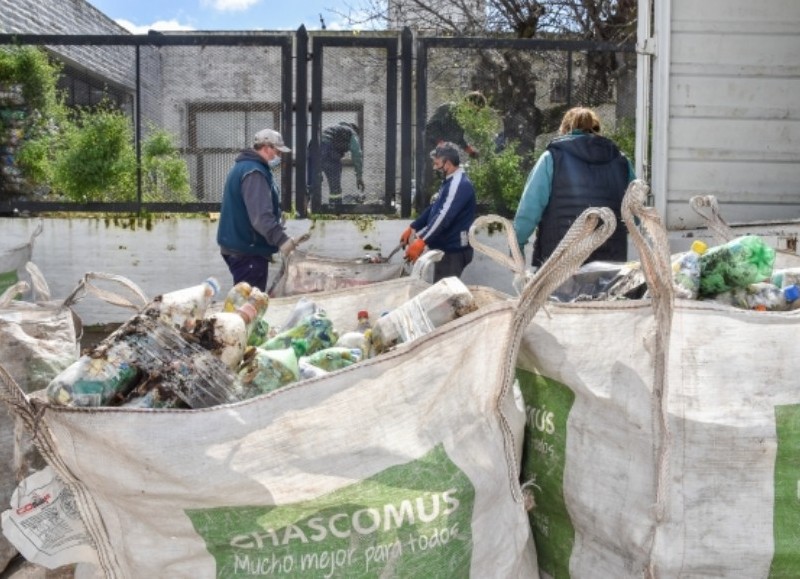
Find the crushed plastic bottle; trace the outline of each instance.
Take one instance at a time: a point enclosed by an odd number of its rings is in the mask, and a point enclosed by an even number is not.
[[[373,354],[380,354],[398,344],[411,341],[433,331],[433,330],[454,319],[476,310],[477,306],[469,289],[456,277],[446,277],[377,320],[372,328],[371,345]]]
[[[333,326],[332,322],[323,311],[317,311],[302,319],[294,326],[280,332],[259,346],[266,350],[288,348],[294,340],[302,339],[306,341],[308,354],[333,346],[338,339],[338,335]]]
[[[784,311],[792,309],[796,303],[800,306],[800,286],[794,285],[781,288],[769,282],[751,284],[745,288],[737,288],[714,296],[713,301],[727,304],[742,309],[747,309],[759,311]]]
[[[786,268],[773,271],[771,282],[778,287],[785,287],[793,285],[797,285],[800,286],[800,268]]]
[[[696,299],[699,293],[701,276],[700,257],[707,251],[708,247],[706,243],[700,240],[695,240],[692,244],[690,250],[682,254],[672,263],[673,279],[677,297],[688,299]]]
[[[301,358],[301,360],[328,371],[332,371],[347,367],[356,363],[361,360],[363,355],[361,350],[356,348],[337,347],[333,346],[316,352],[308,356]]]
[[[774,248],[770,247],[764,240],[757,236],[750,235],[736,238],[724,244],[709,248],[700,258],[701,274],[699,296],[713,296],[737,288],[744,288],[751,284],[761,282],[771,278],[776,253]]]
[[[248,347],[245,352],[244,359],[238,373],[242,389],[241,399],[245,399],[270,392],[300,379],[299,360],[306,352],[306,343],[302,340],[293,340],[289,347],[269,350],[258,347]]]
[[[187,340],[177,327],[160,319],[157,310],[146,310],[131,319],[54,378],[45,390],[50,401],[56,404],[86,407],[132,405],[152,407],[202,408],[230,402],[236,399],[237,388],[235,375],[218,359],[197,343]]]

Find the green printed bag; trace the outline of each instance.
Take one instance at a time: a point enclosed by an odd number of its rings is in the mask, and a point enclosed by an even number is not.
[[[800,312],[749,312],[713,303],[673,298],[667,236],[656,213],[642,206],[647,187],[638,181],[627,194],[623,213],[630,224],[635,213],[650,238],[649,245],[635,227],[628,227],[639,251],[653,300],[551,304],[540,309],[523,337],[516,369],[528,412],[522,478],[536,505],[529,514],[542,578],[600,578],[683,577],[784,578],[800,576],[800,494],[800,403],[798,343]]]

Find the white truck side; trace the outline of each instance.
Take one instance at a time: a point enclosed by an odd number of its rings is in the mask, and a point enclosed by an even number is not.
[[[652,21],[641,17],[638,34],[640,114],[637,174],[643,175],[651,184],[654,203],[671,231],[703,226],[702,219],[690,208],[689,199],[696,195],[716,195],[722,216],[731,224],[794,222],[794,231],[800,230],[800,1],[791,0],[640,0],[639,15],[653,14]],[[648,131],[652,131],[651,174],[644,173],[649,152],[646,144]],[[652,79],[652,100],[647,99]]]

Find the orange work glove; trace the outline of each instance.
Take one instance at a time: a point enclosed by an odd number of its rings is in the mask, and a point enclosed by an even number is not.
[[[409,245],[411,237],[414,234],[414,230],[409,226],[404,231],[401,235],[400,240],[400,245],[404,248]]]
[[[424,240],[420,238],[418,238],[409,245],[405,253],[405,259],[413,264],[417,260],[424,251],[426,247]]]

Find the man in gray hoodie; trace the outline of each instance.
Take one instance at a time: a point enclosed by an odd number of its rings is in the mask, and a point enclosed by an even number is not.
[[[290,153],[291,149],[286,147],[280,133],[271,129],[263,129],[254,135],[253,148],[241,150],[227,177],[224,188],[217,234],[217,241],[224,259],[233,277],[234,285],[243,281],[266,292],[269,260],[278,250],[285,258],[296,248],[297,242],[287,235],[281,220],[281,210],[279,189],[273,178],[272,170],[280,165],[282,153]]]

